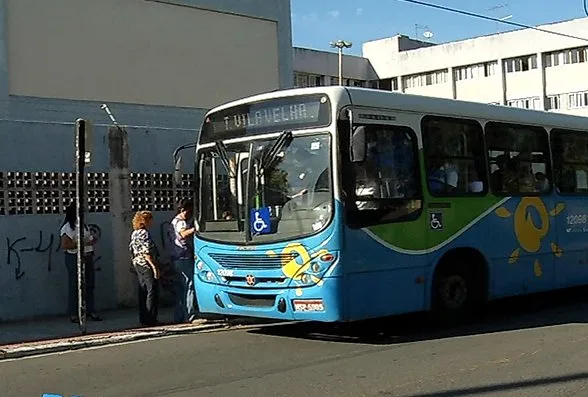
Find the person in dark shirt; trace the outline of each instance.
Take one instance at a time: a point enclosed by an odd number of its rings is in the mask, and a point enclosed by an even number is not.
[[[192,200],[183,200],[178,207],[177,213],[171,222],[170,227],[171,251],[170,258],[174,264],[177,274],[177,280],[175,290],[176,298],[174,320],[176,323],[191,322],[200,322],[197,315],[198,310],[194,286],[194,254],[192,238],[196,229],[195,226],[188,224],[192,216],[193,206]]]

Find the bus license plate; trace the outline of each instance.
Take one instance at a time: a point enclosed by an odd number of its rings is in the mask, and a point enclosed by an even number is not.
[[[324,305],[322,300],[294,300],[293,302],[294,310],[300,312],[309,312],[324,311]]]

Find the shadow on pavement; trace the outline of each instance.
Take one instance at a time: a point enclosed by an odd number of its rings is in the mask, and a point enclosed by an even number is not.
[[[352,323],[328,323],[306,322],[257,328],[247,332],[252,333],[284,337],[320,340],[343,343],[353,343],[379,345],[387,345],[508,331],[575,323],[585,323],[588,319],[588,288],[576,288],[568,290],[531,295],[520,298],[510,298],[490,303],[485,312],[461,325],[445,326],[434,324],[429,313],[409,314],[382,319],[361,321]]]
[[[436,392],[407,395],[402,397],[454,397],[482,395],[489,393],[493,393],[506,392],[528,388],[551,386],[557,384],[582,381],[588,380],[588,372],[581,372],[574,374],[561,376],[541,378],[530,380],[499,384],[494,384],[483,386],[450,390]],[[381,397],[391,397],[394,395],[382,393]]]

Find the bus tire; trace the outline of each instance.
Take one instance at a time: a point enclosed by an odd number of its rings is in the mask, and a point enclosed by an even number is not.
[[[454,261],[450,264],[444,261],[440,264],[435,272],[432,285],[432,310],[436,321],[442,324],[450,324],[461,323],[470,320],[474,316],[482,313],[483,306],[486,300],[486,281],[484,267],[478,263],[467,263],[463,260]]]

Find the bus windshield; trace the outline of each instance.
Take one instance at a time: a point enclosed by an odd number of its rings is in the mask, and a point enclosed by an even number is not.
[[[199,188],[199,236],[212,241],[249,244],[268,243],[306,236],[321,231],[332,218],[332,190],[330,160],[330,135],[326,133],[307,135],[293,135],[288,131],[277,138],[262,138],[245,142],[222,144],[200,150],[198,161]]]

